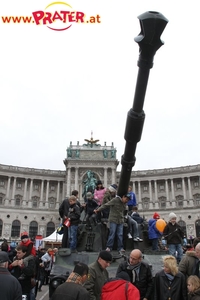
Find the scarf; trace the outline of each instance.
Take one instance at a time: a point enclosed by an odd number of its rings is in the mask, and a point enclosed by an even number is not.
[[[172,274],[166,273],[165,274],[170,283],[171,284],[174,278],[174,276]]]
[[[68,282],[73,282],[79,284],[81,284],[81,279],[82,277],[78,274],[74,272],[72,272],[69,276],[67,280],[65,281]]]
[[[127,269],[127,270],[131,270],[132,272],[132,283],[137,282],[135,281],[139,281],[139,274],[141,263],[142,262],[137,263],[139,264],[133,265],[128,264]]]

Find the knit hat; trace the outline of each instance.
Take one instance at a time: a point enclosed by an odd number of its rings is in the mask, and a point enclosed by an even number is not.
[[[87,192],[86,194],[86,198],[92,198],[93,196],[94,195],[90,192]]]
[[[98,185],[102,185],[102,181],[100,180],[98,180],[96,184],[98,187]]]
[[[99,253],[99,257],[106,261],[111,262],[112,261],[112,257],[111,253],[105,250],[103,250]]]
[[[3,251],[0,251],[0,263],[3,263],[9,261],[9,258],[7,252]]]
[[[21,240],[26,239],[24,238],[29,238],[28,232],[22,232],[21,235]]]
[[[127,281],[131,281],[129,276],[127,272],[123,271],[121,271],[121,272],[117,274],[117,278],[119,278]]]
[[[115,184],[111,184],[113,185],[110,185],[108,189],[109,189],[110,192],[116,192],[117,190],[117,185]]]
[[[169,214],[169,220],[171,220],[173,218],[177,218],[176,214],[172,212]]]
[[[160,217],[160,216],[156,211],[153,216],[153,219],[159,219]]]

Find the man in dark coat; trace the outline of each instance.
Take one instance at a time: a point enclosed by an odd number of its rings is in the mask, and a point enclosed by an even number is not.
[[[0,251],[0,299],[3,300],[21,300],[22,298],[22,290],[20,284],[17,279],[13,276],[12,276],[8,270],[8,265],[9,259],[7,253],[3,251]]]
[[[139,290],[140,294],[140,298],[141,300],[145,300],[150,299],[150,297],[152,290],[153,284],[152,275],[150,267],[146,262],[142,261],[142,254],[140,250],[138,249],[134,249],[130,254],[129,260],[127,261],[122,262],[119,266],[117,270],[116,277],[118,277],[118,274],[122,272],[127,272],[130,278],[130,282]]]
[[[89,265],[89,273],[88,278],[84,285],[87,290],[89,291],[90,295],[90,300],[100,300],[101,298],[102,286],[103,288],[104,283],[108,280],[109,276],[107,269],[107,267],[109,267],[112,260],[112,256],[110,252],[103,250],[99,253],[97,260],[93,263]]]
[[[89,293],[82,285],[85,281],[87,279],[88,273],[88,266],[85,264],[80,262],[75,265],[75,266],[73,271],[68,278],[65,283],[61,284],[55,291],[51,299],[52,300],[89,300],[90,298]]]
[[[27,251],[27,247],[26,246],[22,246],[18,245],[16,249],[17,250],[17,254],[13,262],[9,265],[9,269],[14,277],[16,277],[21,285],[22,289],[22,294],[27,296],[27,300],[31,299],[30,298],[30,292],[32,288],[31,281],[31,280],[34,276],[35,266],[35,261],[33,256],[32,255],[26,256]]]
[[[69,212],[69,208],[70,206],[68,198],[64,199],[59,208],[59,214],[62,219],[62,222],[64,222],[67,217]],[[63,236],[62,239],[62,248],[68,248],[69,245],[68,240],[68,228],[67,226],[63,226],[64,230]]]

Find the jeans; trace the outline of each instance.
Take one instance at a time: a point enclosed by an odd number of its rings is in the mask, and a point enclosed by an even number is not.
[[[77,234],[78,226],[76,225],[71,225],[68,229],[68,234],[70,249],[75,250],[77,245]]]
[[[135,220],[130,217],[132,216],[128,216],[128,223],[130,234],[131,234],[133,238],[135,238],[139,237],[138,224]]]
[[[183,255],[183,251],[182,246],[181,244],[169,244],[168,246],[169,250],[169,254],[173,256],[177,259],[178,264],[179,263]]]
[[[152,250],[159,250],[158,247],[158,238],[153,238],[155,239],[151,239],[152,243]]]
[[[107,247],[111,250],[112,250],[115,238],[115,234],[117,234],[117,244],[118,248],[117,250],[119,251],[123,249],[123,224],[118,224],[111,222],[110,221],[109,238],[108,236]]]

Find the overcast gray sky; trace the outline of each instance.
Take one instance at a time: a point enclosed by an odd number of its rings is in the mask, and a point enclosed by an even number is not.
[[[0,153],[0,164],[14,165],[18,166],[64,170],[63,160],[66,156],[66,150],[70,142],[84,144],[84,139],[90,138],[92,130],[94,139],[99,139],[102,146],[106,140],[108,146],[113,142],[117,150],[117,157],[120,161],[125,145],[124,134],[127,112],[132,107],[138,70],[137,63],[139,52],[138,44],[133,41],[140,31],[138,16],[147,11],[159,11],[169,20],[161,38],[165,43],[157,52],[154,58],[154,67],[151,69],[144,106],[146,117],[141,140],[137,147],[136,156],[136,163],[133,170],[154,169],[199,164],[199,122],[200,100],[199,77],[200,60],[199,17],[199,2],[195,0],[191,2],[183,0],[142,1],[96,0],[66,0],[73,9],[91,16],[100,15],[101,24],[73,24],[69,29],[62,31],[50,30],[47,26],[32,24],[4,24],[0,18],[0,35],[1,39],[0,56],[0,92],[1,106],[0,129],[1,142]],[[12,0],[0,2],[0,16],[31,16],[32,12],[45,9],[51,2],[47,0]]]

